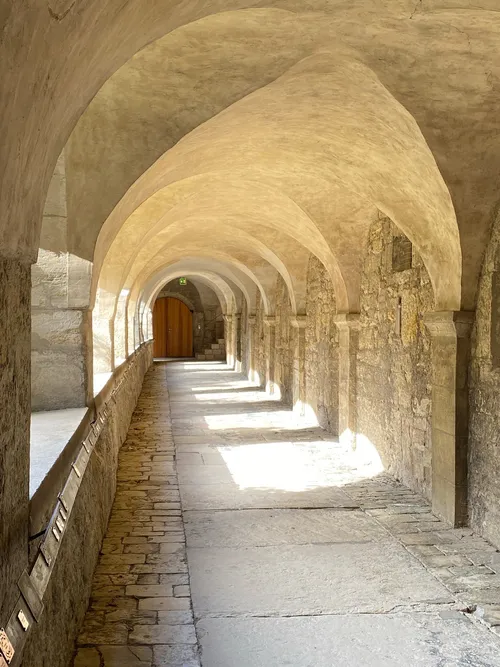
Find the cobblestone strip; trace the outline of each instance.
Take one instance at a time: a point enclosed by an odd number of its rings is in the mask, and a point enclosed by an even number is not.
[[[77,644],[73,667],[200,667],[199,655],[193,617],[186,557],[186,543],[182,519],[165,370],[164,366],[154,366],[146,376],[143,389],[133,416],[127,439],[120,451],[116,495],[107,532],[93,582],[90,604]]]
[[[422,497],[403,486],[387,475],[380,475],[373,479],[355,483],[344,488],[350,496],[369,515],[375,518],[449,590],[454,594],[461,604],[461,609],[486,625],[494,632],[500,636],[500,552],[486,541],[467,528],[452,529],[432,514],[431,507]]]

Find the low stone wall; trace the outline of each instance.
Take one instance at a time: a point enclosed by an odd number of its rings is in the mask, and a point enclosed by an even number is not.
[[[100,404],[106,403],[108,417],[96,443],[85,472],[63,537],[49,584],[43,599],[45,609],[38,624],[34,626],[25,648],[22,664],[26,667],[67,667],[71,657],[76,636],[87,608],[91,589],[92,578],[107,525],[116,489],[116,474],[119,449],[126,437],[131,417],[141,390],[144,376],[152,361],[152,345],[148,343],[141,347],[108,384],[97,401],[97,412]],[[117,388],[113,393],[114,382]]]

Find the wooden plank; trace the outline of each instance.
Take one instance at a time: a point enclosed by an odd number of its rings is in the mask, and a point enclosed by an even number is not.
[[[153,334],[154,338],[153,353],[154,357],[167,357],[167,298],[161,298],[156,300],[153,310]]]
[[[193,325],[192,314],[189,309],[184,303],[177,299],[172,297],[167,297],[167,312],[166,316],[167,328],[167,341],[166,352],[168,357],[191,357],[193,354],[193,338],[192,327]]]

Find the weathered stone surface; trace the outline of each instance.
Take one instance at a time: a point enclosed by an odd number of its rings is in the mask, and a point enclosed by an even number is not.
[[[469,470],[469,508],[472,527],[500,548],[500,488],[498,482],[500,471],[500,440],[498,422],[500,411],[500,401],[498,389],[498,377],[499,371],[495,355],[498,344],[498,331],[495,326],[500,298],[497,278],[500,267],[500,217],[497,216],[492,229],[491,238],[486,252],[477,301],[476,318],[473,330],[471,350],[470,401]]]
[[[194,610],[197,619],[209,613],[269,615],[306,615],[328,613],[388,612],[395,606],[409,606],[419,602],[440,603],[444,600],[454,602],[451,594],[430,575],[394,540],[380,543],[294,546],[231,549],[223,548],[188,549]],[[305,582],[298,592],[298,582]]]
[[[146,626],[139,625],[134,627],[129,636],[129,642],[132,644],[151,644],[155,645],[162,644],[181,644],[196,645],[197,641],[195,632],[194,625],[165,625],[160,624],[156,625]]]
[[[183,506],[188,510],[231,509],[283,508],[318,507],[338,507],[351,508],[355,506],[346,494],[338,489],[328,489],[322,488],[312,489],[305,498],[301,492],[284,491],[280,489],[270,495],[268,491],[256,489],[241,489],[234,484],[224,484],[217,486],[213,484],[201,485],[182,485],[181,494]]]
[[[500,666],[499,641],[484,628],[476,626],[465,619],[444,621],[435,614],[382,614],[376,615],[344,615],[323,617],[225,619],[209,618],[200,620],[197,625],[203,649],[203,667],[259,667],[266,665],[288,665],[292,667],[330,667],[337,664],[366,665],[373,667],[399,667],[403,665],[429,667],[477,665],[483,667],[496,667]]]
[[[431,493],[431,395],[430,391],[431,375],[430,337],[423,320],[423,315],[433,308],[433,294],[429,276],[421,259],[414,248],[412,268],[396,273],[392,267],[392,243],[401,233],[388,218],[382,216],[371,228],[364,262],[361,286],[361,307],[358,356],[357,354],[357,429],[359,446],[374,448],[387,470],[408,486],[429,498]]]
[[[387,532],[375,521],[360,511],[326,510],[283,510],[257,510],[214,512],[185,512],[187,546],[193,548],[222,547],[268,546],[290,544],[317,544],[337,542],[360,542],[379,541],[387,538]]]
[[[0,395],[2,402],[0,413],[0,609],[0,621],[6,624],[18,595],[17,583],[23,570],[27,565],[27,546],[29,511],[29,377],[30,287],[29,268],[14,260],[0,260]]]
[[[334,319],[336,312],[336,302],[335,291],[330,277],[324,266],[315,256],[311,255],[309,262],[307,276],[307,316],[305,357],[306,379],[306,403],[316,416],[320,425],[332,433],[338,433],[338,387],[339,379],[338,356],[338,330],[334,323]]]

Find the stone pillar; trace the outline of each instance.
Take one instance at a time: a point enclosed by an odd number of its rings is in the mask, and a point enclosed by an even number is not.
[[[293,347],[292,391],[293,397],[293,411],[300,416],[305,416],[306,400],[306,384],[305,361],[305,335],[307,320],[306,315],[292,317],[290,322],[293,329],[292,333]]]
[[[356,369],[359,335],[359,314],[338,314],[335,318],[335,323],[339,331],[339,441],[354,450],[356,444],[357,423],[356,418]]]
[[[233,315],[234,329],[234,347],[235,363],[234,367],[237,372],[241,372],[242,368],[242,343],[241,338],[242,334],[241,325],[241,313],[236,313]]]
[[[276,346],[276,318],[272,316],[264,316],[265,334],[265,347],[266,369],[266,384],[265,382],[266,393],[272,396],[275,392],[275,368]]]
[[[251,382],[255,382],[255,333],[256,315],[250,315],[247,320],[248,324],[247,333],[247,355],[248,377]]]
[[[224,333],[226,352],[226,361],[229,366],[234,366],[234,346],[233,314],[223,315],[224,321]]]
[[[473,312],[460,312],[446,311],[429,313],[425,317],[425,322],[431,335],[432,357],[432,410],[431,417],[432,439],[432,502],[433,512],[456,527],[467,524],[467,467],[468,445],[468,372],[470,352],[470,334],[474,316]]]
[[[18,579],[27,565],[28,551],[30,428],[30,267],[12,259],[0,259],[0,395],[4,399],[0,412],[0,608],[0,626],[4,628],[19,593],[17,587]]]

